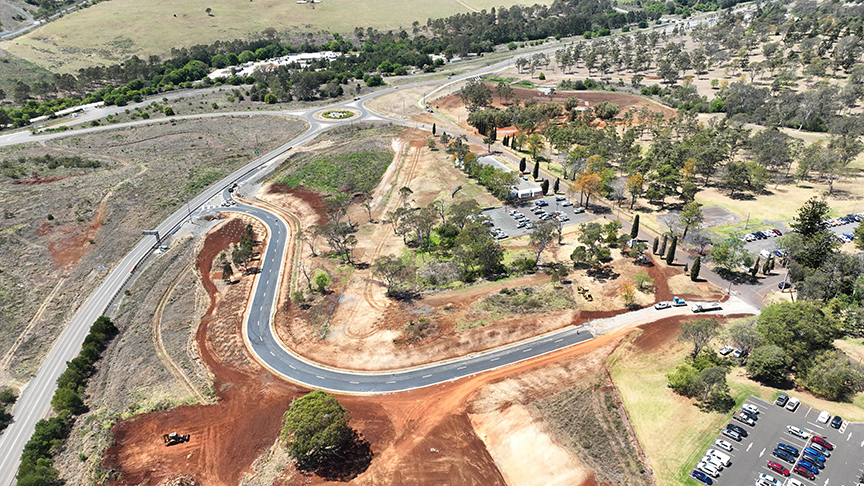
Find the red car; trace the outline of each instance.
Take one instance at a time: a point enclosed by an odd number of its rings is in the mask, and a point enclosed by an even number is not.
[[[790,471],[782,465],[779,463],[773,461],[769,461],[767,465],[768,467],[769,468],[783,475],[788,477],[790,475]]]
[[[814,480],[815,476],[812,471],[800,465],[796,465],[793,471],[811,480]]]
[[[812,437],[812,442],[813,442],[820,445],[824,447],[830,451],[834,451],[834,446],[824,438],[819,436],[816,436]]]

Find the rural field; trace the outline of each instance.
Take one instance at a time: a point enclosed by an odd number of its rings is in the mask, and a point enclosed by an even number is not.
[[[522,3],[511,0],[445,0],[433,2],[420,2],[409,0],[385,0],[359,3],[351,0],[325,0],[320,3],[300,5],[293,1],[259,0],[252,2],[217,2],[206,4],[193,0],[168,1],[164,0],[111,0],[77,11],[21,37],[0,43],[1,49],[57,73],[73,73],[83,67],[116,63],[134,55],[145,59],[150,55],[166,56],[174,48],[251,37],[271,27],[296,38],[302,43],[306,33],[329,32],[349,35],[357,27],[382,30],[405,29],[410,32],[415,21],[425,28],[426,20]],[[552,4],[552,0],[538,0],[531,3]]]

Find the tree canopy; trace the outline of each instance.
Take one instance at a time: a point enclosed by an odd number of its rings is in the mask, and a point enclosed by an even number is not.
[[[283,442],[300,469],[315,469],[338,456],[341,450],[352,438],[353,432],[349,425],[350,417],[347,410],[340,404],[336,398],[320,390],[316,390],[294,401],[283,417],[280,438]]]

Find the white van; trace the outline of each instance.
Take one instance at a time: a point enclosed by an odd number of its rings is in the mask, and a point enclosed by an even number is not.
[[[701,461],[712,465],[722,472],[724,465],[720,460],[720,459],[710,454],[706,454],[702,457]]]
[[[790,398],[785,407],[788,411],[795,412],[800,402],[797,398],[793,397],[791,398]]]
[[[712,456],[718,459],[725,468],[731,466],[731,460],[730,456],[714,449],[708,449],[707,454]]]

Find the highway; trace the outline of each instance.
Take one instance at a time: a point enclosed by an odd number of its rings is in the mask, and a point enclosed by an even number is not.
[[[503,348],[458,359],[410,369],[379,373],[354,372],[321,366],[294,354],[282,345],[275,335],[272,325],[287,238],[292,237],[285,222],[278,216],[261,208],[240,204],[229,209],[256,217],[267,225],[270,239],[262,259],[261,273],[256,280],[248,319],[244,326],[244,338],[257,359],[275,373],[308,386],[338,392],[376,394],[402,391],[454,380],[542,355],[591,339],[591,333],[571,327]],[[14,421],[0,437],[0,486],[8,486],[14,483],[21,452],[39,420],[48,415],[56,380],[66,367],[65,363],[77,355],[91,324],[107,309],[140,263],[155,249],[156,241],[151,235],[143,238],[110,272],[102,283],[83,304],[58,338],[34,377],[22,391],[14,410]],[[174,120],[235,116],[271,115],[295,117],[309,124],[306,132],[245,166],[207,189],[188,203],[192,211],[196,211],[221,193],[228,200],[227,188],[234,184],[256,179],[270,169],[273,161],[293,147],[299,147],[332,127],[352,122],[386,122],[419,128],[430,128],[425,125],[378,115],[365,108],[364,102],[371,98],[391,93],[399,87],[390,87],[354,100],[306,110],[286,110],[216,113],[170,117]],[[33,134],[23,131],[0,135],[0,146],[10,146],[152,123],[165,123],[165,118],[76,129],[71,131]],[[509,67],[513,59],[509,58],[445,80],[415,78],[416,82],[401,86],[405,88],[441,84],[448,85],[481,75],[500,71]],[[116,113],[148,104],[150,100],[123,107],[101,107],[70,120],[67,124],[78,125]],[[176,232],[188,217],[187,207],[181,207],[154,229],[164,236]],[[321,120],[312,115],[327,109],[354,109],[359,115],[347,120]],[[169,99],[213,90],[209,88],[166,94]],[[550,52],[562,46],[557,44],[542,50]]]

